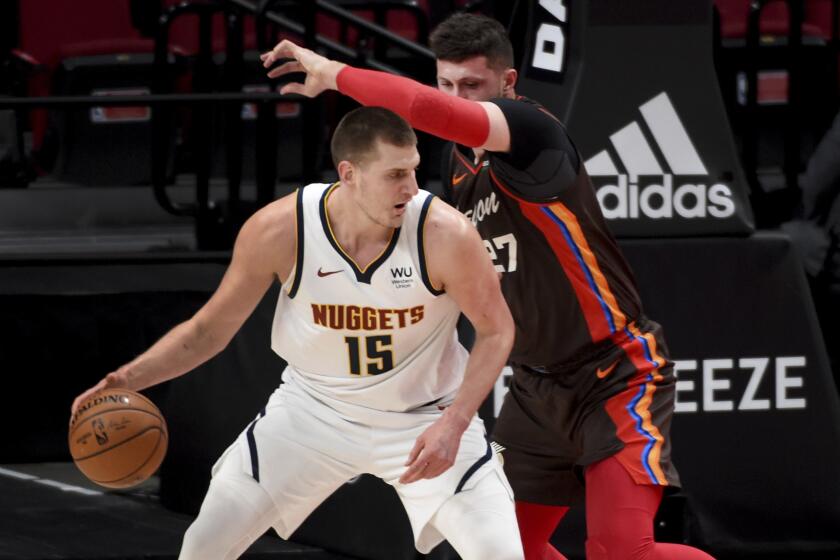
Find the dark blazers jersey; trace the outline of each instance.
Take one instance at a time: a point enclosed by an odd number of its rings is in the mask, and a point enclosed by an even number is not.
[[[581,158],[562,125],[554,116],[533,101],[521,97],[515,100],[494,99],[507,118],[511,133],[511,151],[507,153],[486,153],[475,163],[472,150],[451,144],[444,161],[444,191],[450,202],[475,223],[498,271],[502,273],[501,286],[516,323],[516,338],[510,362],[556,371],[579,364],[601,352],[604,347],[632,338],[633,322],[641,316],[642,308],[632,273],[607,226]]]

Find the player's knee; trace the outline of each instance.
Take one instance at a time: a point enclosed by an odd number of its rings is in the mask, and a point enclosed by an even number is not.
[[[523,560],[524,556],[514,508],[510,495],[498,475],[494,473],[484,477],[472,488],[456,495],[444,504],[436,516],[434,523],[437,528],[450,542],[464,560]]]
[[[483,559],[493,558],[497,558],[500,560],[524,560],[525,557],[521,543],[517,538],[506,539],[500,547],[498,542],[492,549],[486,551],[482,557]]]
[[[608,552],[606,548],[599,539],[592,537],[586,539],[585,547],[587,560],[609,560]]]
[[[218,556],[218,546],[214,542],[211,532],[204,529],[200,516],[190,526],[185,533],[182,544],[181,550],[179,556],[179,560],[207,560]]]
[[[221,560],[226,558],[230,549],[245,533],[249,519],[248,510],[237,501],[236,488],[231,486],[225,486],[213,481],[199,513],[184,535],[179,560]]]
[[[654,544],[653,538],[623,534],[611,534],[607,535],[591,536],[586,540],[586,555],[588,560],[644,560],[648,558]]]
[[[508,529],[506,520],[499,518],[491,519],[484,515],[482,521],[487,522],[474,527],[467,537],[458,539],[452,543],[463,560],[524,560],[523,548],[517,530]]]
[[[475,547],[474,554],[470,556],[469,560],[485,560],[489,559],[500,560],[523,560],[525,558],[521,544],[517,539],[509,539],[502,541],[496,539],[484,543],[480,543]],[[466,556],[463,560],[468,560]]]

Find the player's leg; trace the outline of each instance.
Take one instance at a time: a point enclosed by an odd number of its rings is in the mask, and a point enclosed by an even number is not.
[[[564,556],[549,542],[552,535],[571,505],[583,501],[583,490],[580,480],[572,473],[577,451],[563,430],[548,428],[574,424],[568,416],[572,413],[572,406],[557,406],[557,402],[572,402],[568,388],[550,377],[523,367],[515,367],[509,390],[494,428],[493,439],[505,447],[501,455],[504,459],[504,469],[516,497],[516,513],[526,560],[566,560]]]
[[[509,490],[500,478],[500,474],[494,471],[486,474],[470,489],[459,492],[444,502],[430,522],[444,538],[446,538],[463,560],[522,560],[524,556],[517,526],[515,511]]]
[[[649,484],[637,484],[615,456],[586,467],[586,503],[587,533],[586,551],[588,560],[712,560],[711,556],[697,549],[683,545],[654,542],[653,521],[662,497],[663,487]]]
[[[394,487],[407,513],[414,534],[417,551],[427,553],[445,539],[451,539],[453,544],[464,559],[509,558],[523,559],[514,508],[513,495],[497,455],[487,440],[483,423],[476,415],[462,436],[454,465],[438,476],[405,484],[399,482],[399,478],[406,471],[405,461],[417,438],[440,417],[441,413],[435,406],[425,410],[404,414],[397,414],[388,427],[377,428],[374,433],[374,452],[370,472]]]
[[[516,515],[526,560],[568,560],[549,542],[552,535],[563,518],[570,508],[566,506],[556,506],[539,504],[518,500],[516,500]]]
[[[660,327],[651,321],[641,320],[639,326],[632,324],[627,327],[628,338],[621,346],[625,358],[611,366],[605,363],[598,367],[602,371],[612,371],[602,380],[604,385],[616,390],[587,419],[584,425],[585,438],[592,446],[589,456],[597,459],[581,461],[585,465],[587,516],[587,557],[592,560],[664,560],[668,559],[709,560],[711,556],[687,546],[654,543],[653,520],[660,503],[664,486],[679,486],[679,478],[670,458],[670,427],[674,409],[675,379]],[[611,448],[610,438],[621,442],[621,448],[613,454],[602,452]]]
[[[198,515],[185,534],[179,560],[231,560],[237,558],[271,526],[276,515],[274,503],[268,494],[252,476],[233,467],[233,461],[227,461],[221,471],[214,476]]]
[[[199,515],[185,536],[181,559],[231,559],[237,557],[272,525],[282,537],[287,538],[309,515],[317,506],[347,480],[359,474],[358,455],[364,453],[364,429],[341,419],[334,411],[285,386],[273,394],[264,412],[247,427],[214,468],[214,476]]]

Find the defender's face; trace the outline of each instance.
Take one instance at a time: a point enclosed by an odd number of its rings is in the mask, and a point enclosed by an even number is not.
[[[437,60],[437,80],[439,91],[473,101],[487,101],[493,98],[504,97],[505,91],[505,71],[492,69],[488,66],[486,57],[480,56],[457,62]]]
[[[358,167],[359,178],[356,193],[356,202],[359,207],[371,220],[380,225],[393,228],[401,227],[407,203],[417,194],[416,170],[420,162],[419,154],[415,145],[401,147],[378,141],[376,155],[369,161]]]

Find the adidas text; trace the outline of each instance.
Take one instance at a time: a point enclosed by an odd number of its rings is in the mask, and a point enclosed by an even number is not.
[[[597,188],[597,197],[605,218],[610,220],[645,217],[652,219],[670,219],[676,216],[684,218],[704,218],[708,216],[721,219],[731,217],[736,212],[731,189],[726,184],[718,183],[708,186],[702,183],[687,183],[674,187],[674,175],[665,174],[644,186],[637,185],[637,181],[631,181],[626,174],[618,174],[617,181],[605,184]]]

